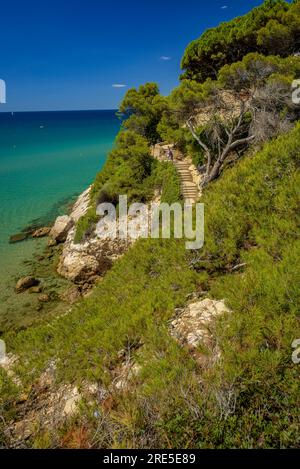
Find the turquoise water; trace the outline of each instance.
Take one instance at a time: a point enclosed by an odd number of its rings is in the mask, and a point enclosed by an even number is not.
[[[113,111],[78,111],[76,112],[45,112],[23,113],[0,113],[0,309],[1,307],[1,290],[6,288],[5,282],[11,282],[10,276],[18,277],[23,272],[23,261],[32,254],[40,241],[31,240],[9,245],[9,237],[13,234],[17,233],[36,220],[45,224],[65,211],[67,203],[86,188],[92,181],[96,173],[103,165],[120,126],[120,122]]]

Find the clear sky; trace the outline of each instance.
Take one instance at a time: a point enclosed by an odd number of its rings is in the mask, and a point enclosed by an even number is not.
[[[64,110],[83,109],[115,109],[127,89],[149,81],[154,81],[158,83],[163,94],[167,94],[177,83],[180,70],[179,63],[186,45],[201,34],[207,28],[245,13],[253,7],[260,4],[263,0],[105,0],[11,0],[1,2],[0,51],[0,79],[5,80],[7,88],[7,104],[0,104],[0,111]]]

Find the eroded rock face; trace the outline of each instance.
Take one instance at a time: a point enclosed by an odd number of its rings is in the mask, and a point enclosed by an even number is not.
[[[90,198],[90,194],[91,186],[90,186],[79,196],[74,205],[71,212],[70,216],[73,220],[76,223],[86,212],[89,206]]]
[[[171,334],[180,344],[189,348],[190,350],[195,351],[200,344],[212,351],[214,355],[214,359],[217,359],[219,355],[219,351],[215,343],[212,330],[215,320],[219,317],[231,311],[225,306],[224,301],[217,301],[209,298],[190,304],[183,310],[179,314],[176,319],[172,321],[170,330]],[[204,358],[199,356],[195,358]]]
[[[15,289],[17,293],[21,293],[34,286],[35,286],[39,285],[40,281],[31,276],[27,276],[18,280]]]
[[[58,243],[64,242],[66,239],[69,231],[72,227],[74,222],[72,218],[69,216],[65,215],[57,218],[54,225],[51,230],[49,234],[50,238]]]
[[[87,241],[76,244],[74,243],[75,227],[70,230],[64,246],[58,267],[58,273],[64,277],[76,283],[81,284],[89,281],[91,277],[102,275],[110,268],[114,260],[124,253],[128,247],[127,241],[117,239],[113,240],[107,239],[98,239],[95,235],[90,237]]]
[[[58,267],[58,273],[69,280],[77,284],[93,283],[91,279],[97,279],[105,273],[111,267],[113,262],[127,250],[131,242],[126,240],[105,238],[98,238],[95,232],[91,234],[87,240],[75,244],[74,240],[76,229],[74,225],[88,210],[90,199],[90,187],[80,195],[74,205],[70,215],[73,225],[69,230],[64,245],[63,250]]]
[[[36,293],[41,293],[42,291],[42,286],[38,285],[39,286],[34,286],[29,288],[28,292],[31,293],[38,294]]]
[[[75,204],[69,218],[71,219],[73,225],[69,229],[64,244],[57,271],[60,275],[77,284],[81,285],[94,283],[112,266],[113,262],[125,253],[129,247],[136,239],[135,235],[129,235],[124,238],[111,236],[115,231],[114,220],[106,222],[105,236],[98,237],[95,231],[90,234],[88,238],[79,243],[74,243],[76,228],[75,224],[88,210],[90,198],[90,188],[80,195]],[[158,192],[153,201],[157,203],[161,200]],[[135,216],[128,216],[128,220],[135,221]],[[122,231],[117,221],[117,231]],[[138,221],[136,225],[140,226]]]
[[[7,437],[13,441],[16,448],[26,448],[26,441],[30,438],[35,438],[39,431],[43,431],[51,429],[52,431],[65,423],[68,419],[78,412],[78,405],[81,399],[81,396],[77,388],[69,384],[62,385],[58,388],[54,389],[51,385],[42,387],[37,383],[32,387],[30,399],[26,394],[19,402],[19,408],[23,410],[23,415],[6,427]]]
[[[65,402],[63,413],[64,416],[68,416],[72,415],[76,412],[78,403],[80,402],[81,398],[81,396],[79,392],[77,387],[75,386],[70,392],[70,394]]]

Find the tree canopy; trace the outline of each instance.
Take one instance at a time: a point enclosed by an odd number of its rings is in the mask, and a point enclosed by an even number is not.
[[[181,78],[194,79],[201,82],[209,77],[216,78],[219,70],[226,64],[230,64],[240,60],[250,52],[259,52],[265,55],[278,55],[285,57],[299,51],[300,47],[300,1],[297,0],[290,4],[283,0],[267,0],[260,6],[255,8],[244,16],[235,18],[229,22],[221,23],[218,27],[207,30],[200,38],[191,42],[188,46],[182,59],[181,66],[185,71]]]
[[[146,138],[151,143],[155,143],[159,137],[157,130],[157,126],[162,116],[163,111],[166,106],[166,100],[160,95],[158,87],[156,83],[146,83],[145,85],[141,85],[138,90],[134,88],[129,90],[126,94],[120,106],[120,113],[128,114],[128,119],[125,120],[123,124],[125,128],[136,132]]]
[[[292,103],[291,92],[292,80],[300,75],[300,57],[294,57],[282,58],[275,56],[266,57],[257,53],[250,53],[237,63],[225,65],[219,72],[217,80],[207,79],[203,84],[193,80],[183,80],[178,88],[172,92],[169,101],[169,111],[165,114],[170,115],[172,127],[174,118],[178,123],[178,127],[185,126],[198,144],[198,151],[202,153],[202,162],[205,167],[205,175],[202,181],[204,185],[218,177],[222,168],[234,151],[239,157],[251,142],[263,142],[290,128],[292,124],[299,116],[299,109]]]

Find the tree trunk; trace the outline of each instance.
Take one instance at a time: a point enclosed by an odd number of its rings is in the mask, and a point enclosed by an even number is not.
[[[194,138],[202,149],[203,149],[205,153],[206,163],[206,176],[208,176],[210,170],[211,162],[211,153],[209,149],[201,140],[197,135],[190,121],[188,120],[186,123],[187,127],[191,133]]]
[[[230,153],[241,145],[251,142],[254,138],[256,136],[250,136],[245,138],[237,140],[234,142],[227,145],[223,151],[221,156],[218,158],[213,167],[212,170],[205,179],[205,185],[206,185],[210,182],[215,179],[220,175],[220,171],[223,164],[227,157]]]

